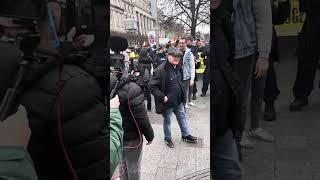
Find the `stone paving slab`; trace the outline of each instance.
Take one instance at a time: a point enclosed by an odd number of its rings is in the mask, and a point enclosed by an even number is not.
[[[271,143],[267,143],[256,140],[252,141],[255,143],[255,149],[249,150],[244,150],[244,159],[243,166],[244,180],[320,180],[320,93],[319,89],[315,88],[309,99],[310,105],[300,112],[289,112],[289,105],[293,100],[292,88],[296,77],[296,58],[292,55],[294,51],[285,49],[280,61],[276,68],[278,83],[281,93],[276,103],[276,107],[278,115],[277,121],[273,122],[261,122],[262,127],[271,132],[275,137],[275,142]],[[318,71],[316,78],[314,87],[318,87],[320,76]],[[282,47],[287,46],[287,44],[279,46]]]

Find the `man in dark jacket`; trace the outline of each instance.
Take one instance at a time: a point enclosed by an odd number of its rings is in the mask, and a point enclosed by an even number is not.
[[[149,83],[151,91],[155,98],[156,106],[156,112],[163,115],[164,119],[164,125],[163,123],[164,131],[164,138],[166,143],[170,148],[174,147],[171,137],[171,116],[174,112],[179,123],[179,124],[182,135],[182,139],[187,142],[192,143],[196,143],[198,139],[190,134],[185,110],[184,106],[185,98],[185,89],[183,85],[183,74],[181,66],[179,66],[180,57],[182,56],[182,52],[176,48],[171,47],[168,51],[168,58],[166,62],[162,64],[156,69],[152,78]]]
[[[275,2],[271,1],[272,12],[273,30],[272,39],[271,52],[269,58],[269,66],[267,74],[264,95],[265,109],[264,116],[264,120],[268,121],[272,121],[276,120],[276,112],[274,107],[274,103],[280,93],[277,82],[275,69],[274,64],[275,62],[279,62],[279,58],[278,39],[277,34],[275,30],[274,25],[279,25],[285,23],[290,14],[291,9],[290,6],[290,0],[283,0],[285,1],[280,1],[276,4]]]
[[[204,65],[206,66],[204,71],[203,74],[203,81],[202,92],[200,96],[202,97],[206,96],[206,93],[208,89],[210,82],[210,44],[209,44],[204,47],[203,48],[203,53],[201,55],[202,58],[204,58]]]
[[[298,69],[294,86],[293,91],[295,99],[290,105],[290,111],[299,111],[305,106],[309,104],[308,97],[311,93],[314,87],[314,81],[316,73],[317,68],[317,64],[320,56],[319,46],[320,38],[320,13],[319,9],[320,5],[320,0],[299,0],[300,6],[300,10],[302,13],[306,13],[305,23],[304,21],[303,27],[298,37],[298,46],[297,51],[298,65]]]
[[[26,88],[21,95],[20,100],[27,110],[30,128],[32,133],[28,147],[29,152],[33,161],[39,179],[44,180],[69,180],[76,176],[80,180],[109,179],[108,169],[109,165],[108,154],[108,128],[106,119],[107,115],[105,107],[102,103],[104,99],[100,88],[96,80],[81,68],[73,64],[64,64],[62,71],[56,64],[58,63],[46,64],[51,61],[55,62],[58,59],[44,57],[43,62],[32,62],[29,67],[29,73],[26,77]],[[39,24],[40,36],[40,42],[39,47],[56,51],[52,47],[52,35],[48,28],[47,16],[46,13]],[[59,6],[54,2],[50,2],[48,7],[52,10],[55,21],[59,20]],[[60,22],[55,22],[56,26]],[[59,81],[59,74],[61,78]]]
[[[117,94],[120,100],[120,105],[119,109],[121,113],[123,121],[123,125],[124,133],[123,141],[124,149],[123,148],[124,175],[120,178],[128,179],[132,179],[136,180],[140,179],[140,165],[142,154],[143,139],[142,134],[148,142],[147,145],[151,144],[154,137],[154,133],[148,117],[144,101],[144,94],[142,90],[136,82],[133,76],[126,74],[124,74],[120,80],[117,89]],[[118,71],[114,68],[114,64],[110,64],[110,68],[111,72],[110,77],[110,88],[114,88],[116,84]],[[121,65],[122,71],[124,68],[124,61]]]
[[[165,47],[160,47],[157,51],[154,61],[153,66],[153,67],[155,70],[158,66],[166,61],[166,52],[164,48]]]
[[[107,38],[107,33],[105,27],[105,23],[107,19],[105,15],[105,1],[82,0],[77,3],[74,1],[69,1],[66,3],[60,1],[61,6],[64,7],[61,12],[63,16],[61,18],[63,21],[59,24],[61,24],[60,33],[68,33],[67,39],[76,39],[79,41],[83,41],[89,45],[85,45],[87,46],[79,45],[77,46],[79,50],[86,51],[90,52],[90,57],[85,61],[83,65],[87,72],[97,80],[99,84],[103,91],[103,94],[107,94],[107,86],[106,82],[107,74],[107,69],[105,61],[105,53]]]
[[[211,98],[211,102],[213,102],[213,123],[211,123],[211,136],[211,142],[213,142],[213,146],[212,171],[214,175],[214,179],[223,179],[241,180],[242,178],[240,164],[239,162],[240,148],[236,146],[235,135],[241,131],[242,126],[240,117],[241,111],[241,96],[240,85],[232,67],[232,63],[234,47],[234,42],[233,27],[231,21],[231,15],[225,6],[220,5],[220,0],[213,0],[211,3],[213,11],[211,12],[211,16],[215,21],[211,24],[211,28],[214,29],[214,36],[210,44],[214,43],[213,51],[211,57],[210,68],[210,80],[212,84],[211,89],[212,94]]]

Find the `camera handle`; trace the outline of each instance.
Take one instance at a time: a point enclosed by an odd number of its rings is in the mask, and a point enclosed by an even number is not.
[[[12,88],[8,88],[8,90],[7,90],[3,100],[2,101],[0,107],[0,121],[4,121],[10,114],[12,112],[18,108],[17,104],[14,103],[17,101],[15,101],[19,94],[21,89],[20,89],[23,83],[24,78],[27,72],[26,67],[29,63],[30,62],[26,60],[24,58],[20,64],[20,67],[17,74],[17,77],[14,83]]]
[[[115,83],[114,87],[111,92],[110,95],[110,100],[115,97],[119,84],[120,81],[117,79]]]

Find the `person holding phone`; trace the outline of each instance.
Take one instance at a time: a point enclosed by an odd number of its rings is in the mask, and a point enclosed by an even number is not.
[[[119,163],[122,158],[123,146],[123,136],[122,119],[121,114],[119,110],[120,103],[118,95],[116,95],[116,97],[110,100],[110,174],[111,176],[114,172]]]
[[[27,150],[27,147],[30,139],[31,133],[28,123],[28,120],[25,108],[23,106],[19,106],[18,111],[14,114],[5,119],[3,122],[0,122],[0,179],[21,180],[37,180],[38,178],[36,172],[34,168],[33,162]]]

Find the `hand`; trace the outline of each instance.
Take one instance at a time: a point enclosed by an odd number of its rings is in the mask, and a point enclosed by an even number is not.
[[[165,95],[163,102],[166,103],[168,101],[168,97],[166,96]]]
[[[68,32],[67,37],[67,41],[72,42],[73,42],[74,47],[77,49],[79,49],[84,48],[89,46],[93,43],[94,39],[94,35],[89,35],[83,34],[79,36],[75,37],[77,32],[76,28],[74,27]]]
[[[110,101],[110,108],[118,109],[120,105],[120,103],[118,95],[117,95],[112,99]]]
[[[145,145],[149,145],[152,144],[152,141],[150,141]]]
[[[190,80],[190,87],[194,85],[194,80]]]
[[[4,121],[0,123],[0,146],[14,146],[23,147],[26,149],[27,146],[31,135],[31,131],[29,127],[27,115],[25,108],[21,105],[20,105],[17,112],[13,115],[9,117]]]
[[[73,27],[71,29],[67,34],[67,41],[73,42],[73,40],[76,34],[76,29],[77,28]]]
[[[265,77],[267,73],[269,66],[269,64],[268,59],[264,58],[260,58],[257,60],[255,72],[256,77],[255,78],[257,79]]]
[[[135,71],[134,76],[138,77],[140,74],[140,72],[136,72]]]

